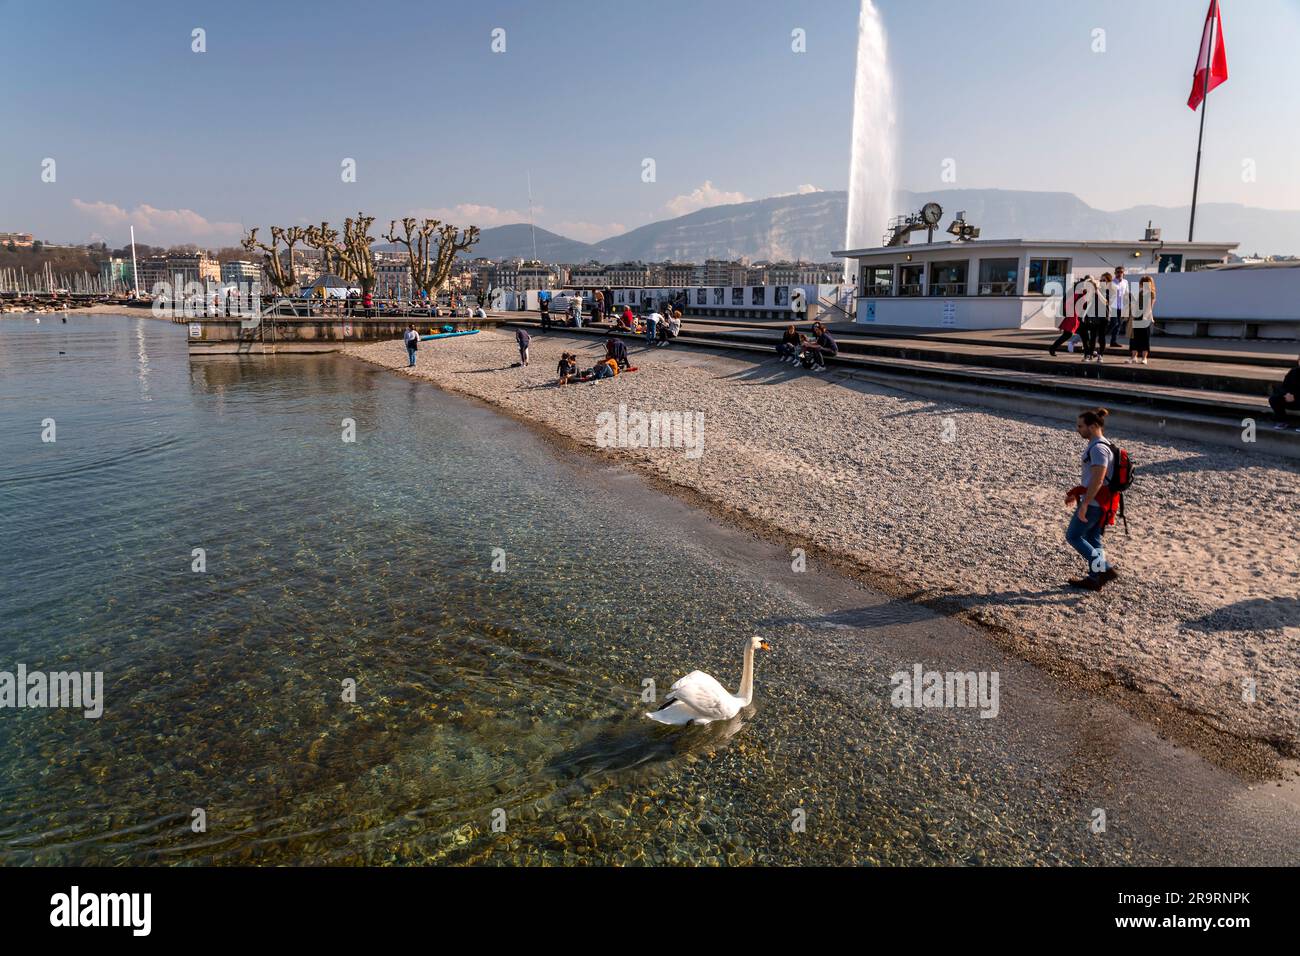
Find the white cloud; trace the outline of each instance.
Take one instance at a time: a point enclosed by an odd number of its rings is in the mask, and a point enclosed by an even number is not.
[[[614,222],[602,224],[579,221],[559,222],[552,227],[547,227],[553,231],[568,238],[586,242],[593,242],[621,234],[627,231],[627,227],[622,223]]]
[[[140,204],[131,210],[104,201],[86,202],[74,197],[72,204],[77,211],[105,227],[123,231],[129,226],[135,226],[138,233],[144,238],[162,242],[221,241],[235,241],[242,235],[242,227],[237,223],[211,221],[193,210],[185,209],[160,209],[147,204]]]
[[[676,217],[711,206],[740,203],[750,201],[742,192],[727,192],[716,188],[711,181],[707,181],[690,193],[678,196],[669,201],[665,208]]]
[[[792,192],[777,193],[771,198],[780,198],[795,195],[803,195],[822,192],[824,189],[811,184],[801,184]]]
[[[528,214],[514,209],[501,209],[488,205],[463,203],[455,206],[416,210],[412,215],[418,218],[433,218],[454,224],[459,227],[474,226],[485,228],[524,222],[528,222]],[[541,207],[535,207],[534,215],[541,211]]]

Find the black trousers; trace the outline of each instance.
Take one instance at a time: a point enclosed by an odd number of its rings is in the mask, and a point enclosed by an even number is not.
[[[1107,322],[1105,318],[1094,319],[1090,318],[1082,325],[1081,332],[1083,338],[1085,355],[1104,355],[1106,344]]]
[[[1289,413],[1295,413],[1300,414],[1300,401],[1285,402],[1285,394],[1279,386],[1269,397],[1269,402],[1273,412],[1278,421],[1287,421]]]
[[[1075,336],[1076,332],[1065,332],[1063,331],[1056,341],[1049,347],[1049,351],[1055,351],[1057,350]]]

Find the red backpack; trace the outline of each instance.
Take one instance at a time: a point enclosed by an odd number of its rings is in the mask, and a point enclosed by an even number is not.
[[[1135,467],[1132,462],[1129,452],[1104,437],[1100,440],[1109,447],[1113,455],[1114,465],[1112,475],[1108,481],[1107,486],[1118,503],[1117,516],[1123,520],[1126,533],[1129,533],[1125,511],[1123,494],[1133,484]]]

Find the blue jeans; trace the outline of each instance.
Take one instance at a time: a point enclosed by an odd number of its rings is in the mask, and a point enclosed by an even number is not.
[[[1090,505],[1086,512],[1087,520],[1080,521],[1077,515],[1077,504],[1066,533],[1066,541],[1087,561],[1090,575],[1094,577],[1109,568],[1102,546],[1102,539],[1104,528],[1102,524],[1102,509],[1095,503]]]
[[[416,348],[408,347],[409,366],[414,367],[416,364]]]
[[[657,330],[657,323],[655,320],[647,319],[646,324],[645,338],[648,343],[652,343],[655,341]]]
[[[777,351],[779,356],[784,359],[788,359],[796,356],[800,350],[799,347],[791,343],[782,342],[777,345]]]

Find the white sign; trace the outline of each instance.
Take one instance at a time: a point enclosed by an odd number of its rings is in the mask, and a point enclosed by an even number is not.
[[[199,323],[189,323],[189,338],[202,338],[202,325]]]
[[[948,327],[953,327],[956,323],[956,303],[951,300],[945,300],[943,308],[943,326]]]

